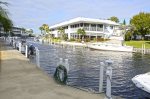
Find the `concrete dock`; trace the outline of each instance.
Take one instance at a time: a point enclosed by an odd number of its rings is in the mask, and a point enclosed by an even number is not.
[[[42,70],[38,69],[36,65],[32,63],[23,55],[19,53],[19,51],[13,49],[4,43],[5,42],[0,41],[0,61],[1,59],[0,68],[0,99],[104,99],[104,94],[95,94],[88,92],[83,91],[78,89],[67,86],[57,84],[53,79],[54,78],[50,77],[45,73]]]

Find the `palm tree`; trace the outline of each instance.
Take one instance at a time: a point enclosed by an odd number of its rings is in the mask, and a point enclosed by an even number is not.
[[[51,38],[51,30],[50,30],[48,25],[46,24],[44,24],[40,27],[38,28],[42,31],[41,32],[46,40],[50,38]]]
[[[0,1],[0,24],[4,29],[4,30],[6,33],[10,31],[11,30],[13,25],[11,20],[9,19],[7,10],[3,8],[3,5],[8,6],[8,4],[9,3],[5,2]]]
[[[61,35],[61,40],[64,40],[65,38],[65,32],[64,28],[60,27],[59,29],[58,27],[58,31]]]
[[[45,34],[44,37],[46,40],[49,39],[49,35],[47,34]]]
[[[42,25],[45,32],[46,34],[46,30],[49,29],[49,28],[48,24],[44,24]]]
[[[79,34],[79,39],[81,39],[80,35],[81,37],[82,35],[82,39],[83,41],[84,37],[86,34],[85,30],[81,28],[80,27],[77,31],[78,36]]]
[[[44,28],[42,26],[40,27],[39,28],[39,29],[41,32],[42,35],[43,33]]]
[[[45,27],[46,34],[48,35],[49,42],[48,40],[49,43],[52,38],[51,34],[51,30],[49,29],[49,25],[46,29]]]

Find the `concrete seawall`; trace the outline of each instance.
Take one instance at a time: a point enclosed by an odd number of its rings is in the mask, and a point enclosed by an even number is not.
[[[0,58],[1,62],[0,67],[1,67],[0,76],[0,99],[104,99],[104,94],[94,94],[77,89],[67,86],[60,85],[56,83],[55,82],[54,80],[42,71],[41,70],[37,68],[37,66],[31,63],[25,56],[21,54],[16,50],[14,50],[10,47],[0,41],[0,50],[1,54]]]

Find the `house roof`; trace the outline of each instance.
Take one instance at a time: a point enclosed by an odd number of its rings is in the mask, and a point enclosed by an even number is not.
[[[104,24],[117,25],[121,25],[117,23],[110,20],[108,20],[96,19],[90,18],[79,17],[66,21],[60,23],[50,26],[51,30],[53,28],[63,27],[62,26],[70,25],[76,23],[83,22],[87,23],[91,23]]]

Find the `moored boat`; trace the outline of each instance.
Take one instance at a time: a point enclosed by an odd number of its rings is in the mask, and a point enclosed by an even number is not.
[[[124,46],[116,44],[104,43],[94,43],[87,45],[89,48],[101,50],[115,51],[128,52],[133,52],[133,47],[131,46]]]
[[[150,93],[150,71],[149,73],[143,74],[138,75],[132,78],[133,83],[139,88],[149,93]]]

